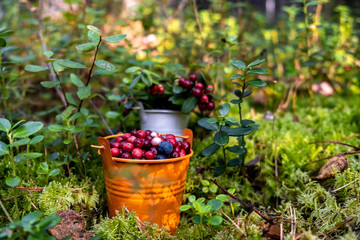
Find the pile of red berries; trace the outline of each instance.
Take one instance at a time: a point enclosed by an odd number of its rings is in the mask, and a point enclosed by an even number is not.
[[[212,85],[207,85],[207,86],[200,82],[197,82],[197,75],[193,74],[194,75],[190,75],[188,79],[187,79],[183,77],[179,78],[178,83],[179,85],[188,90],[191,91],[193,96],[198,99],[198,106],[200,111],[204,111],[207,110],[211,111],[215,109],[215,104],[212,100],[212,96],[211,93],[214,93],[214,86]]]
[[[131,133],[126,133],[116,138],[115,141],[110,141],[111,153],[112,156],[121,158],[130,159],[164,159],[181,157],[185,156],[190,153],[190,143],[186,142],[177,141],[174,135],[170,134],[163,136],[156,132],[149,130],[144,131],[142,130],[132,130]]]

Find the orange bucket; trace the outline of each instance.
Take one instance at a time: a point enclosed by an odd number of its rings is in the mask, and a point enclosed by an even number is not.
[[[111,156],[109,143],[107,139],[123,135],[119,134],[105,137],[99,137],[98,142],[99,146],[91,146],[99,149],[99,153],[102,157],[105,183],[110,217],[116,216],[116,211],[121,210],[123,205],[127,207],[130,211],[134,211],[141,221],[156,224],[160,227],[164,226],[173,235],[180,220],[180,213],[179,208],[182,204],[182,200],[185,186],[190,157],[193,155],[193,150],[189,154],[183,157],[169,159],[155,160],[141,160],[116,158]],[[185,129],[182,136],[174,135],[181,138],[192,146],[193,132],[189,129]]]

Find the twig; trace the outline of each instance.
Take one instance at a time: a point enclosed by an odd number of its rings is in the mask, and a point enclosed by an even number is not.
[[[335,220],[338,215],[342,210],[344,207],[345,206],[342,206],[339,211],[335,214],[331,221],[332,222]]]
[[[330,234],[332,232],[341,227],[347,223],[357,218],[358,217],[354,217],[350,219],[349,219],[346,221],[338,225],[332,229],[325,233],[319,234],[319,236],[326,236]]]
[[[16,188],[21,190],[36,191],[43,191],[44,187],[34,188],[25,187],[21,186],[16,187]]]
[[[193,0],[193,5],[195,17],[197,25],[199,29],[200,38],[201,38],[202,45],[204,45],[204,39],[203,41],[202,31],[201,24],[199,19],[198,14],[196,3],[196,0]]]
[[[175,12],[172,17],[173,18],[178,18],[178,17],[182,12],[187,3],[188,0],[182,0],[179,4]]]
[[[314,161],[304,164],[305,165],[313,164],[314,163],[324,160],[329,159],[335,156],[340,155],[344,155],[359,154],[360,152],[360,151],[347,151],[349,152],[344,152],[337,154],[332,155],[324,158],[318,159]]]
[[[355,149],[360,150],[360,147],[358,147],[348,144],[336,141],[318,141],[314,142],[310,142],[309,144],[325,143],[342,145],[354,148]]]
[[[145,231],[143,227],[147,226],[136,216],[135,217],[135,218],[137,222],[138,227],[140,231],[140,232],[144,232]],[[130,212],[127,207],[124,206],[125,211],[129,214]]]
[[[344,185],[343,186],[333,190],[330,190],[330,194],[331,193],[337,192],[337,191],[342,189],[346,187],[359,180],[360,178],[358,178]]]
[[[360,137],[360,134],[353,134],[355,135],[351,135],[340,139],[338,141],[344,140],[356,137]]]
[[[1,200],[0,199],[0,204],[2,209],[6,215],[9,221],[12,223],[13,221],[11,217],[3,204]]]
[[[93,182],[83,187],[77,188],[73,188],[70,190],[74,191],[78,191],[89,187],[93,185],[96,181]]]
[[[5,202],[10,201],[15,199],[15,197],[18,198],[24,196],[22,194],[18,194],[18,195],[6,198],[1,200],[1,201]]]
[[[110,134],[113,135],[115,134],[113,132],[107,123],[103,116],[99,110],[90,98],[89,102],[93,107],[96,112],[99,116],[102,121]]]
[[[295,239],[296,240],[300,239],[305,233],[303,231],[302,233],[298,235]]]
[[[29,201],[33,207],[37,210],[38,210],[38,209],[30,199],[27,195],[28,194],[24,194],[25,196]]]
[[[216,178],[212,179],[214,180],[210,180],[215,184],[225,193],[238,202],[247,208],[248,208],[252,211],[256,212],[259,216],[269,223],[273,224],[273,221],[267,217],[262,214],[256,207],[249,203],[246,203],[241,200],[232,194],[230,193],[223,187],[217,183]]]
[[[246,233],[240,228],[238,224],[237,224],[227,215],[221,210],[219,210],[227,219],[228,217],[228,219],[241,233],[246,237],[247,237]]]

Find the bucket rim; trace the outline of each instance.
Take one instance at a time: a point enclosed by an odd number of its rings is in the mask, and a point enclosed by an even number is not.
[[[112,157],[113,161],[115,162],[124,163],[141,163],[145,164],[152,163],[156,164],[159,163],[168,163],[185,160],[188,159],[193,156],[194,153],[192,149],[191,152],[187,155],[182,157],[165,159],[159,160],[154,159],[152,160],[148,160],[132,159],[128,159]]]

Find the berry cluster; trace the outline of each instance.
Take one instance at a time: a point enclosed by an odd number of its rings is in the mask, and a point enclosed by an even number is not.
[[[149,130],[144,131],[142,130],[132,130],[131,133],[126,133],[116,138],[115,141],[110,141],[111,153],[112,157],[118,157],[128,159],[162,159],[182,157],[190,153],[190,144],[186,142],[177,141],[174,135],[168,134],[170,135],[162,136],[156,132]]]
[[[150,88],[150,94],[153,95],[162,95],[164,93],[165,89],[162,85],[160,85],[152,84]]]
[[[192,95],[196,98],[198,99],[198,106],[200,111],[204,111],[207,110],[211,111],[215,109],[215,104],[212,100],[212,96],[211,93],[214,93],[214,86],[212,85],[205,86],[202,82],[197,82],[197,75],[193,74],[194,75],[190,75],[188,79],[182,77],[178,79],[178,84],[184,88],[192,91]]]

